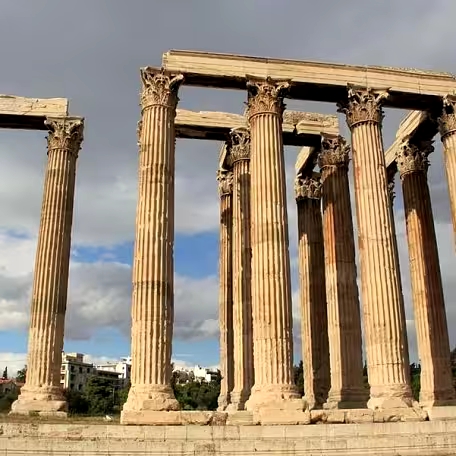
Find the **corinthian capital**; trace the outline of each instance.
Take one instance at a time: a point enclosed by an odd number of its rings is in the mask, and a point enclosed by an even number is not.
[[[217,177],[216,177],[219,184],[218,189],[220,198],[221,197],[227,195],[231,195],[233,190],[233,174],[231,171],[219,170],[217,172]]]
[[[317,199],[317,200],[321,198],[321,190],[322,186],[320,178],[313,176],[309,176],[303,177],[298,175],[295,179],[295,185],[294,183],[295,193],[295,197],[297,201],[309,199]]]
[[[388,90],[375,90],[371,88],[362,88],[348,85],[348,99],[343,102],[338,103],[338,112],[344,113],[347,119],[347,123],[350,129],[353,129],[356,125],[364,123],[376,123],[381,125],[384,116],[382,108],[383,101],[389,97]]]
[[[145,67],[140,70],[140,73],[142,85],[141,102],[142,109],[156,105],[168,107],[175,110],[178,102],[178,90],[183,81],[184,78],[182,74],[173,74],[163,69],[159,70],[149,67]]]
[[[258,114],[267,113],[276,114],[282,117],[285,106],[283,98],[290,86],[289,81],[282,81],[274,80],[269,77],[265,79],[251,79],[247,82],[248,98],[248,106],[247,115],[249,119]]]
[[[238,160],[250,160],[250,133],[248,129],[244,127],[239,127],[230,131],[230,141],[228,151],[229,151],[228,160],[228,164],[231,168]]]
[[[328,171],[339,167],[348,168],[349,160],[350,147],[342,136],[322,136],[321,146],[321,150],[318,156],[318,165],[322,171]]]
[[[409,141],[405,141],[399,148],[396,153],[396,160],[401,179],[408,174],[416,172],[427,172],[429,165],[428,155],[433,152],[434,148],[433,145],[433,141],[423,141],[418,144],[410,144]]]
[[[439,129],[442,139],[446,136],[451,134],[456,133],[456,95],[455,94],[451,95],[448,95],[443,98],[443,108],[441,116],[438,119]]]
[[[77,157],[83,140],[84,119],[77,117],[49,117],[45,120],[45,124],[49,131],[47,138],[48,146],[48,152],[54,149],[59,149],[68,151],[75,157]]]

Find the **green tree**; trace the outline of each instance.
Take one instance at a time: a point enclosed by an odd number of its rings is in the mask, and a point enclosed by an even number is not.
[[[304,395],[304,384],[303,365],[303,361],[301,360],[298,366],[294,366],[293,368],[293,372],[294,382],[298,389],[299,394],[302,396]]]
[[[88,414],[92,416],[96,416],[108,414],[112,414],[115,412],[116,398],[116,385],[111,379],[95,376],[89,378],[84,390],[83,396],[88,403],[89,403]]]
[[[24,366],[24,368],[17,371],[16,377],[16,381],[21,383],[25,383],[26,380],[27,366]]]
[[[172,383],[175,396],[183,410],[216,410],[218,405],[217,401],[220,393],[221,376],[219,371],[216,378],[210,382],[201,382],[195,381],[182,384],[176,383],[175,378]]]
[[[116,406],[118,407],[119,411],[120,412],[123,406],[127,400],[129,391],[130,390],[130,386],[128,383],[128,385],[124,387],[117,391],[116,399]]]
[[[69,389],[64,391],[68,406],[68,410],[70,414],[77,415],[84,415],[88,414],[90,407],[90,403],[86,396],[82,392],[70,390]]]
[[[421,366],[414,363],[413,362],[410,366],[410,372],[411,384],[412,394],[415,400],[419,401],[420,386]]]
[[[2,375],[2,379],[8,379],[8,369],[9,368],[5,367]]]
[[[18,396],[18,392],[17,391],[13,391],[13,392],[4,393],[0,393],[0,413],[5,413],[9,412],[11,408],[11,404],[16,400]]]

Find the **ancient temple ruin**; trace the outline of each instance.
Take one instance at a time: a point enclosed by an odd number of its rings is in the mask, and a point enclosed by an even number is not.
[[[427,179],[428,160],[434,136],[439,132],[443,144],[453,222],[456,232],[456,81],[453,75],[410,69],[354,66],[171,50],[164,55],[162,68],[141,68],[141,119],[138,124],[139,161],[139,188],[133,268],[132,324],[132,385],[121,418],[123,424],[307,424],[320,421],[353,423],[385,421],[387,415],[410,421],[456,417],[455,394],[451,378],[449,341],[435,232]],[[174,304],[173,273],[175,138],[180,137],[223,141],[218,173],[220,204],[220,309],[222,389],[217,413],[181,412],[170,383]],[[66,294],[66,275],[59,290],[38,268],[54,267],[50,249],[68,260],[69,237],[47,236],[52,227],[41,225],[29,349],[30,378],[12,412],[64,412],[58,391],[59,350],[62,344]],[[393,212],[394,177],[398,172],[403,192],[412,283],[412,291],[422,372],[420,402],[414,402],[411,392],[407,332]],[[49,147],[69,159],[50,166],[42,212],[55,204],[68,215],[73,193],[74,163],[82,138],[82,121],[65,121],[62,131],[53,120],[47,120],[51,128]],[[288,211],[298,211],[301,326],[305,372],[305,398],[299,396],[292,374],[293,351]],[[246,91],[247,107],[245,116],[223,113],[181,111],[177,109],[179,87],[184,84]],[[351,133],[351,143],[340,135],[336,116],[285,111],[286,98],[327,102],[344,115]],[[287,208],[283,144],[302,146],[296,165],[296,208]],[[394,144],[385,153],[382,136],[383,106],[413,110],[401,124]],[[357,225],[361,288],[358,293],[353,215]],[[369,391],[363,385],[362,332],[366,349]],[[64,194],[53,189],[56,169],[61,170],[58,179],[67,179]],[[353,168],[355,208],[351,208],[348,172]],[[67,233],[72,220],[57,218]],[[42,224],[58,223],[45,215]]]

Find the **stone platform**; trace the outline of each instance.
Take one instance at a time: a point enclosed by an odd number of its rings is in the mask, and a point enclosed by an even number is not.
[[[121,415],[121,425],[153,425],[157,426],[170,425],[174,426],[181,425],[219,426],[224,425],[295,425],[318,424],[351,424],[397,422],[415,422],[433,420],[456,420],[456,407],[447,406],[445,407],[435,407],[425,410],[419,407],[382,410],[358,409],[348,409],[316,410],[308,411],[265,409],[255,412],[240,411],[236,412],[186,411],[123,411]]]
[[[374,455],[379,456],[393,455],[410,456],[443,456],[456,454],[456,421],[425,421],[417,422],[350,424],[255,426],[234,425],[230,426],[126,426],[107,424],[42,424],[6,423],[0,424],[0,456],[45,455],[80,455],[89,456],[111,455],[209,456],[227,455],[234,456],[265,456],[270,454],[293,456],[303,455],[348,456]]]

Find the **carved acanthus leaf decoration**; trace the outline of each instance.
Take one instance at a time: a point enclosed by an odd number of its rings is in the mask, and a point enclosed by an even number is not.
[[[426,173],[429,167],[428,155],[434,151],[433,141],[423,141],[416,145],[405,141],[398,149],[396,153],[396,160],[401,179],[408,174],[416,172],[422,172]]]
[[[250,147],[250,133],[248,129],[244,127],[239,127],[230,131],[230,142],[228,148],[228,156],[227,161],[229,166],[232,167],[237,161],[242,160],[249,160],[251,148]]]
[[[348,96],[346,101],[338,103],[338,112],[344,113],[347,119],[347,123],[350,129],[353,129],[358,124],[370,122],[381,125],[384,115],[382,107],[383,102],[387,99],[389,95],[388,90],[377,90],[370,88],[361,88],[348,85]]]
[[[142,84],[141,103],[142,109],[156,105],[168,107],[175,110],[178,102],[178,90],[184,79],[183,74],[172,74],[163,69],[159,70],[149,67],[144,67],[140,72]]]
[[[285,106],[283,98],[290,86],[290,81],[276,81],[269,77],[265,79],[251,79],[247,82],[248,96],[248,108],[247,115],[249,119],[258,114],[265,113],[271,113],[281,115],[282,117]]]
[[[312,176],[303,177],[299,175],[295,179],[295,185],[294,183],[295,193],[295,197],[297,201],[308,199],[321,199],[321,192],[322,184],[320,179],[317,179]]]
[[[233,174],[231,171],[219,170],[217,172],[217,177],[216,177],[219,184],[218,189],[220,198],[221,197],[227,195],[231,195],[233,190]]]
[[[456,94],[451,94],[453,95],[448,95],[443,98],[443,107],[441,116],[437,120],[439,125],[439,129],[442,139],[451,134],[456,133]]]
[[[83,118],[60,117],[49,117],[45,120],[45,124],[49,130],[49,133],[47,137],[48,147],[48,151],[55,149],[59,149],[68,151],[75,157],[77,157],[83,140],[84,120]]]
[[[341,167],[348,168],[349,160],[350,146],[342,136],[328,136],[322,135],[321,150],[318,156],[318,165],[324,174],[336,168]]]

